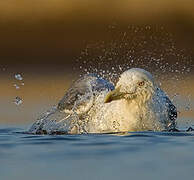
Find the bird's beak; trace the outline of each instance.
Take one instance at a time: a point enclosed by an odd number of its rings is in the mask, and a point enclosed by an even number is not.
[[[125,95],[125,93],[120,92],[120,88],[116,88],[115,90],[109,92],[106,96],[104,101],[105,103],[109,103],[109,102],[123,98]]]

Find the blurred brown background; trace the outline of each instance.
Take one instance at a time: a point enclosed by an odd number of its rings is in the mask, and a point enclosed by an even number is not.
[[[133,66],[146,68],[153,73],[163,76],[164,86],[169,87],[169,83],[167,84],[166,74],[174,74],[169,76],[179,80],[175,84],[177,92],[193,96],[194,78],[193,80],[194,37],[194,2],[190,0],[183,1],[179,0],[125,0],[121,1],[115,0],[108,0],[104,1],[100,0],[43,0],[8,0],[0,2],[0,89],[1,93],[0,100],[0,122],[5,123],[28,123],[33,121],[37,117],[37,113],[47,109],[52,104],[57,102],[71,82],[73,78],[86,71],[97,72],[101,69],[107,70],[118,69],[119,73],[124,69],[129,68]],[[24,101],[23,105],[17,106],[12,101],[17,96],[21,96]],[[15,73],[20,73],[24,78],[24,86],[13,77]],[[174,88],[168,88],[170,94],[174,94]],[[18,84],[20,89],[15,89],[14,84]],[[182,87],[182,82],[185,82],[185,88]],[[118,65],[122,66],[120,71]]]

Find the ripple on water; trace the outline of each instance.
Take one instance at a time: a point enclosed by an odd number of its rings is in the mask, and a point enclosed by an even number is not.
[[[94,134],[72,135],[34,135],[21,133],[21,129],[11,128],[0,128],[0,160],[3,165],[0,169],[0,177],[9,177],[6,179],[12,179],[13,176],[15,180],[28,179],[44,179],[42,175],[49,175],[45,178],[48,180],[55,179],[88,179],[81,176],[84,174],[82,173],[89,174],[89,177],[98,177],[98,173],[103,172],[103,177],[108,177],[105,179],[118,179],[117,175],[123,179],[127,179],[128,175],[135,177],[141,172],[141,175],[145,176],[149,174],[160,178],[161,166],[163,172],[169,176],[176,171],[175,177],[182,177],[181,174],[177,176],[177,174],[180,170],[188,173],[187,177],[192,179],[193,175],[194,158],[193,157],[194,142],[193,133],[183,132],[133,132],[125,134]],[[110,172],[114,175],[110,177]],[[147,178],[151,180],[156,178]]]

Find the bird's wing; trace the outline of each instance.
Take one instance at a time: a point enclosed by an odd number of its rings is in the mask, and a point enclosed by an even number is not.
[[[103,91],[107,91],[115,89],[114,88],[114,87],[111,83],[104,79],[100,78],[93,74],[88,74],[79,79],[73,83],[70,89],[66,92],[64,96],[59,102],[57,106],[52,108],[48,111],[39,117],[36,122],[32,125],[28,131],[29,133],[38,134],[47,134],[56,133],[60,132],[67,133],[71,130],[73,126],[73,122],[84,113],[85,113],[92,107],[95,96],[99,93]]]
[[[61,111],[72,112],[72,111],[76,111],[77,114],[80,114],[85,113],[92,107],[95,96],[99,93],[103,91],[109,91],[114,89],[114,85],[106,80],[102,78],[99,78],[97,75],[93,74],[89,74],[85,75],[73,83],[69,90],[65,93],[64,97],[59,101],[58,106],[57,108]]]

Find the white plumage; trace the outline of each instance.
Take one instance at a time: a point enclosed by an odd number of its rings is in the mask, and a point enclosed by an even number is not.
[[[56,108],[51,112],[45,115],[32,125],[29,131],[31,133],[46,133],[50,134],[57,133],[68,133],[72,134],[83,133],[106,133],[117,132],[140,131],[150,130],[157,131],[175,129],[175,122],[177,115],[176,108],[164,92],[159,87],[150,73],[142,69],[137,68],[133,68],[122,73],[115,87],[107,81],[92,74],[90,75],[86,75],[82,78],[76,81],[67,92]]]

